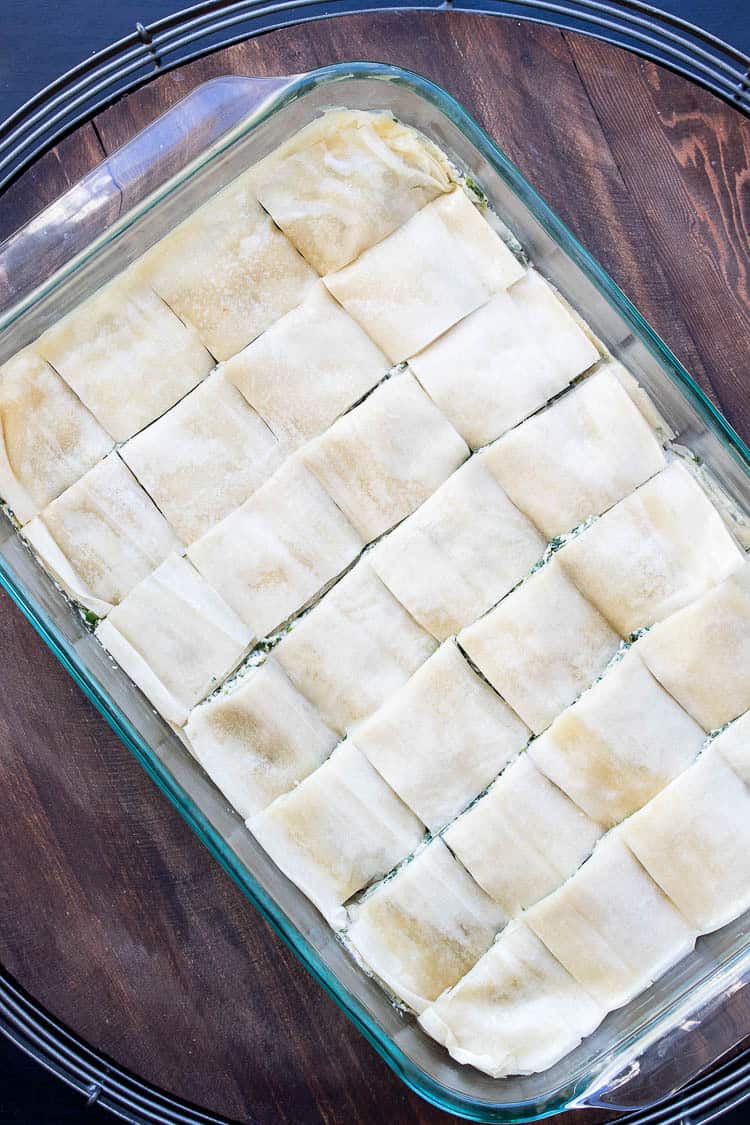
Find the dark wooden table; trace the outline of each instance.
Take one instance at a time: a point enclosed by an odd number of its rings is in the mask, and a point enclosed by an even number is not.
[[[243,1122],[341,1125],[445,1121],[446,1117],[407,1091],[253,911],[3,594],[0,598],[0,779],[5,801],[0,826],[0,960],[28,991],[91,1044],[151,1081],[212,1110]],[[746,439],[750,438],[750,122],[719,100],[657,66],[583,37],[505,19],[439,12],[351,16],[277,32],[228,49],[161,78],[98,115],[41,160],[0,199],[0,238],[18,226],[195,85],[220,74],[285,75],[339,60],[365,58],[397,63],[439,81],[467,106],[619,283]]]

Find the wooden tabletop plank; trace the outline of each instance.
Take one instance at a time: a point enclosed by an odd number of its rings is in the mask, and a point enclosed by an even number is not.
[[[94,1046],[175,1093],[238,1120],[265,1123],[435,1123],[448,1119],[407,1091],[256,914],[62,670],[4,595],[0,599],[0,651],[3,655],[3,689],[0,698],[0,779],[7,797],[0,823],[0,959],[31,993]],[[98,115],[94,124],[72,135],[5,194],[0,211],[6,229],[27,217],[200,83],[222,74],[282,75],[357,57],[397,63],[437,80],[465,104],[609,271],[743,432],[750,438],[745,365],[748,335],[748,163],[750,123],[710,95],[622,51],[542,26],[453,12],[350,16],[264,35],[167,74]]]

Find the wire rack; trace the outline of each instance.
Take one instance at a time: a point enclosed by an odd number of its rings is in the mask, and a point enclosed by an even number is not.
[[[275,29],[344,14],[395,10],[461,11],[524,19],[578,32],[627,48],[694,81],[750,117],[750,57],[685,20],[635,0],[570,0],[558,3],[547,0],[377,0],[208,0],[149,24],[137,24],[133,32],[85,60],[39,92],[0,125],[0,190],[80,123],[151,78],[216,50]],[[0,1032],[78,1092],[87,1106],[100,1105],[133,1125],[227,1125],[226,1119],[213,1116],[148,1084],[101,1055],[47,1013],[0,966]],[[631,1125],[707,1125],[750,1098],[750,1053],[748,1049],[657,1107],[619,1119]]]
[[[228,1119],[215,1116],[175,1098],[147,1083],[96,1052],[43,1009],[0,967],[0,1032],[80,1094],[87,1108],[97,1104],[133,1125],[233,1125]],[[617,1118],[618,1125],[707,1125],[750,1098],[750,1053],[748,1049],[686,1087],[678,1094],[653,1108]]]
[[[461,11],[524,19],[580,32],[621,46],[684,75],[750,116],[750,57],[684,19],[635,0],[566,0],[400,0],[399,4],[389,0],[207,0],[147,25],[137,24],[133,32],[81,62],[33,97],[0,125],[0,190],[71,129],[126,93],[154,76],[233,43],[287,26],[343,14],[395,10]]]

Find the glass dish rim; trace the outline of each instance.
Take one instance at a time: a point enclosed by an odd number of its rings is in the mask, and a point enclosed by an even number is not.
[[[620,315],[688,398],[707,425],[721,437],[735,459],[750,475],[750,449],[619,287],[532,186],[509,157],[453,95],[429,79],[390,64],[360,61],[338,63],[295,76],[266,79],[275,89],[236,126],[130,210],[46,280],[0,316],[0,332],[8,327],[141,217],[175,191],[203,167],[282,108],[317,87],[351,79],[381,80],[402,85],[433,105],[463,133],[562,248]],[[539,1109],[533,1099],[493,1105],[453,1092],[425,1073],[370,1017],[225,842],[196,803],[187,794],[124,713],[93,676],[60,631],[6,570],[5,561],[0,557],[0,584],[93,704],[257,910],[408,1088],[438,1107],[471,1120],[521,1123],[546,1118],[577,1105],[583,1089],[568,1090],[563,1099]],[[243,75],[217,76],[195,88],[202,89]]]

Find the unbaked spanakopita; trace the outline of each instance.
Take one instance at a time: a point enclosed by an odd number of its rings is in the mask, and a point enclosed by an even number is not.
[[[599,352],[549,285],[532,269],[506,291],[502,291],[410,360],[418,380],[473,449],[488,443],[533,413],[599,359]]]
[[[664,619],[709,590],[742,564],[743,554],[695,477],[676,461],[615,506],[561,549],[557,557],[575,583],[625,638],[642,627]]]
[[[147,253],[139,265],[157,293],[187,323],[193,325],[205,346],[217,360],[224,360],[238,352],[276,320],[300,303],[315,280],[314,272],[261,208],[255,195],[255,169],[249,169],[208,201]]]
[[[734,771],[746,784],[750,787],[750,710],[729,726],[713,741],[712,746],[721,755]]]
[[[620,1007],[636,996],[692,950],[696,936],[694,929],[662,892],[616,831],[600,841],[590,859],[561,887],[526,912],[524,920],[585,990],[609,1011]]]
[[[355,892],[385,874],[416,847],[424,835],[424,827],[392,791],[351,741],[346,740],[335,749],[329,759],[290,792],[278,798],[262,812],[248,821],[248,827],[284,874],[308,896],[333,927],[340,928],[347,923],[347,913],[343,905]]]
[[[192,543],[247,499],[263,481],[269,477],[281,459],[282,451],[272,432],[221,372],[215,372],[171,410],[121,448],[122,457],[161,510],[184,543]]]
[[[637,650],[653,674],[679,703],[708,731],[718,728],[750,708],[750,562],[746,564],[701,598],[655,626],[638,641]]]
[[[370,557],[371,565],[412,616],[441,641],[475,620],[506,594],[543,555],[546,543],[523,514],[510,501],[479,458],[473,457],[452,474],[423,505],[377,545]]]
[[[750,908],[750,791],[712,744],[698,761],[622,827],[624,838],[648,872],[697,930],[707,932],[718,929]]]
[[[579,592],[565,574],[556,559],[552,558],[486,615],[459,635],[459,643],[482,672],[534,732],[539,733],[601,673],[617,651],[620,640],[601,615]]]
[[[548,730],[528,746],[535,765],[572,798],[590,817],[605,826],[613,826],[647,802],[695,759],[705,739],[703,730],[656,681],[632,648],[588,691],[556,719]]]
[[[375,574],[365,557],[357,563],[291,631],[275,649],[275,655],[299,690],[316,705],[327,722],[341,734],[353,723],[374,712],[386,698],[403,685],[437,647],[435,640],[414,621]]]
[[[192,711],[183,731],[189,747],[213,781],[243,818],[254,816],[320,766],[336,744],[338,738],[327,726],[314,708],[294,687],[273,657],[269,656],[261,666],[248,669],[237,682],[211,697]]]
[[[224,365],[225,375],[239,390],[281,441],[290,447],[295,447],[322,432],[378,382],[389,368],[388,360],[362,329],[329,294],[321,281],[308,292],[302,303],[279,320],[254,341]]]
[[[483,790],[528,740],[529,731],[497,694],[473,671],[452,640],[445,642],[400,689],[389,696],[375,713],[355,728],[357,745],[394,790],[433,832],[443,826]]]
[[[105,429],[118,441],[124,441],[163,413],[195,386],[212,369],[213,360],[193,328],[186,326],[149,286],[137,269],[130,269],[110,282],[47,331],[37,342],[36,347],[64,378]]]
[[[50,366],[30,349],[24,349],[0,368],[0,497],[12,511],[19,523],[24,524],[78,479],[112,449],[114,443],[70,389]]]
[[[41,515],[25,526],[24,535],[71,597],[100,617],[105,616],[133,587],[150,573],[173,552],[181,550],[181,544],[167,522],[129,471],[116,452],[112,452],[44,509]]]
[[[544,410],[530,418],[495,442],[483,455],[485,463],[518,508],[550,539],[570,530],[590,516],[602,513],[664,467],[665,453],[650,426],[614,373],[606,366]]]
[[[420,1024],[432,1037],[445,1046],[456,1061],[471,1065],[493,1077],[534,1073],[549,1068],[576,1047],[603,1019],[606,1011],[572,977],[526,924],[513,920],[467,975],[420,1015]]]
[[[346,935],[360,956],[393,993],[417,1012],[421,1012],[468,971],[488,948],[504,921],[502,911],[480,888],[440,840],[435,839],[389,879],[373,889],[361,902],[349,908],[353,922]]]
[[[305,258],[322,275],[345,266],[369,247],[382,240],[427,203],[450,188],[452,173],[444,154],[418,132],[395,121],[390,114],[347,110],[331,110],[302,129],[263,162],[258,171],[258,199]]]
[[[266,636],[304,606],[351,564],[363,547],[363,541],[317,480],[294,454],[244,504],[229,515],[188,549],[188,556],[197,568],[258,637]]]
[[[97,628],[96,634],[103,645],[150,700],[163,717],[175,725],[183,725],[192,707],[209,693],[240,661],[252,642],[251,632],[185,558],[172,554],[156,570],[137,585]]]
[[[561,885],[590,854],[603,830],[537,769],[528,754],[524,754],[511,763],[485,795],[447,829],[444,840],[478,883],[501,907],[509,919]]]
[[[415,354],[494,295],[522,277],[524,268],[462,190],[458,188],[430,203],[386,239],[363,253],[356,261],[323,279],[328,288],[395,364]]]
[[[399,372],[376,388],[364,402],[342,417],[325,433],[306,445],[300,452],[305,462],[366,541],[374,539],[416,509],[469,456],[468,448],[409,372]]]

